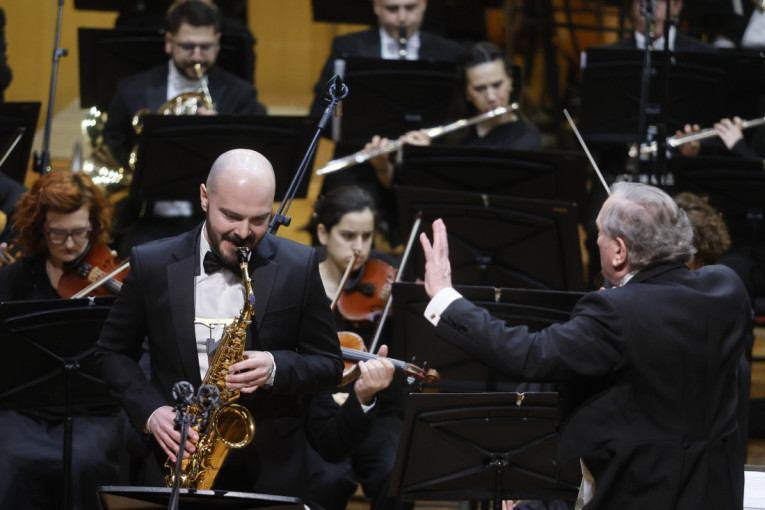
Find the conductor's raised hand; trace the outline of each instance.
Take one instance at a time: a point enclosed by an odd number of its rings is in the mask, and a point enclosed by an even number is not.
[[[451,269],[449,259],[447,233],[443,220],[439,218],[433,222],[432,228],[433,234],[433,241],[432,246],[425,232],[420,234],[420,240],[423,248],[426,261],[425,264],[425,289],[429,297],[434,297],[441,289],[452,287],[451,274]]]
[[[175,425],[176,410],[169,406],[162,406],[151,417],[148,425],[152,434],[172,462],[176,462],[181,436],[180,430],[176,430]],[[198,433],[193,428],[189,427],[187,439],[184,450],[183,457],[188,458],[195,450],[194,442],[198,441],[199,437]]]

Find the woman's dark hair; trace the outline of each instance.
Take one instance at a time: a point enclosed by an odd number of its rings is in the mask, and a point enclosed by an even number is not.
[[[679,207],[685,211],[691,223],[693,230],[693,244],[696,249],[695,258],[700,265],[714,264],[730,249],[731,241],[729,232],[720,212],[709,204],[706,197],[701,197],[689,192],[682,192],[674,197],[675,201]]]
[[[457,86],[455,90],[458,105],[461,105],[460,110],[455,112],[461,118],[466,118],[474,116],[477,112],[472,104],[465,99],[465,92],[467,85],[467,70],[482,64],[498,61],[503,62],[507,76],[513,77],[512,68],[508,63],[502,50],[494,44],[487,41],[475,43],[467,47],[460,56],[457,62]]]
[[[318,225],[323,224],[328,231],[340,221],[345,214],[352,212],[359,212],[369,209],[373,214],[376,226],[377,222],[377,212],[371,195],[361,187],[355,186],[343,186],[332,190],[318,198],[314,206],[314,210],[308,228],[311,234],[313,245],[318,243],[316,231]]]
[[[498,61],[503,63],[508,76],[513,77],[512,68],[508,63],[502,50],[491,42],[485,41],[475,43],[466,47],[460,55],[457,61],[456,84],[453,97],[451,102],[449,118],[453,121],[474,117],[478,112],[473,104],[466,99],[467,79],[467,70],[482,64]],[[469,134],[464,130],[458,130],[443,137],[443,143],[451,145],[462,145]]]

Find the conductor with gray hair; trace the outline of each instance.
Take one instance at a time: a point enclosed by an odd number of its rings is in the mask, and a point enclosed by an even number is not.
[[[739,277],[727,267],[712,264],[692,272],[683,264],[693,255],[692,228],[684,212],[661,189],[638,183],[615,183],[597,218],[598,244],[603,274],[615,287],[585,294],[576,305],[569,320],[532,333],[524,326],[511,327],[465,299],[452,287],[446,227],[440,218],[433,223],[433,242],[423,233],[420,238],[426,257],[425,288],[431,300],[424,314],[441,337],[507,377],[560,382],[563,418],[557,453],[558,463],[578,460],[582,466],[585,509],[741,509],[743,505],[744,464],[745,454],[736,413],[739,399],[736,373],[742,356],[747,332],[751,330],[751,305],[745,288]]]

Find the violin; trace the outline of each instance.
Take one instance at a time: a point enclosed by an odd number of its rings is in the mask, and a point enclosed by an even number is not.
[[[341,351],[344,362],[344,369],[340,387],[356,379],[359,375],[358,362],[374,359],[381,357],[375,354],[368,353],[363,340],[358,334],[351,332],[338,332],[341,346]],[[417,380],[429,384],[437,384],[440,380],[440,376],[436,370],[432,369],[424,369],[415,365],[391,358],[387,358],[393,364],[395,368],[407,374],[413,380]]]
[[[9,243],[5,249],[0,250],[0,269],[15,262],[21,255],[21,250],[15,247],[13,243]]]
[[[338,300],[337,307],[343,317],[347,320],[358,322],[374,322],[384,310],[392,289],[392,285],[396,278],[397,269],[381,260],[367,260],[357,282],[349,289],[344,289]]]
[[[113,296],[119,293],[124,278],[129,271],[128,263],[122,263],[115,257],[107,246],[100,244],[93,244],[75,266],[65,271],[58,283],[57,290],[60,295],[65,298],[77,298],[85,295],[96,296]]]

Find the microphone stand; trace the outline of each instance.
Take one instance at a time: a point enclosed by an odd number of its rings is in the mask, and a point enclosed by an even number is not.
[[[290,226],[291,218],[285,214],[290,206],[297,190],[305,174],[308,164],[316,150],[320,136],[326,127],[336,107],[341,100],[347,96],[348,92],[348,87],[342,80],[339,75],[335,75],[328,83],[328,92],[331,97],[330,101],[323,114],[318,124],[316,132],[312,141],[285,195],[277,212],[275,213],[269,226],[269,233],[275,234],[281,225]]]
[[[168,503],[168,510],[178,510],[184,445],[187,440],[189,428],[194,425],[198,425],[200,434],[205,434],[209,425],[210,416],[214,408],[219,407],[220,393],[217,387],[209,384],[200,386],[199,391],[195,397],[193,386],[188,382],[183,381],[175,383],[172,394],[176,401],[175,409],[176,411],[175,426],[180,429],[181,435],[174,473],[173,485]],[[201,407],[201,413],[193,415],[187,413],[188,407],[198,403]]]
[[[34,157],[33,169],[40,174],[47,173],[51,170],[49,149],[50,143],[50,137],[52,126],[52,119],[58,69],[60,57],[68,55],[68,50],[60,48],[60,40],[64,0],[58,0],[58,10],[57,23],[54,46],[52,71],[47,112],[45,129],[43,140],[43,145],[40,155],[35,150]]]
[[[643,66],[641,78],[641,90],[638,120],[638,146],[647,146],[651,143],[648,127],[648,108],[650,93],[650,86],[651,70],[653,35],[651,32],[651,27],[653,23],[654,11],[654,4],[652,0],[642,0],[641,11],[645,20],[644,33],[644,51]],[[648,159],[638,155],[638,159],[633,169],[632,176],[632,182],[639,182],[641,175],[645,174]],[[668,38],[665,33],[665,45]]]
[[[666,2],[664,27],[663,28],[665,43],[663,57],[663,83],[661,84],[660,99],[660,117],[661,121],[657,132],[657,162],[656,166],[657,172],[657,186],[661,186],[669,183],[665,182],[668,175],[667,131],[667,121],[668,115],[666,110],[670,100],[670,81],[671,77],[670,72],[674,50],[670,45],[670,36],[673,31],[672,29],[678,25],[678,20],[671,17],[671,1]],[[677,38],[677,30],[675,30],[675,35]]]

